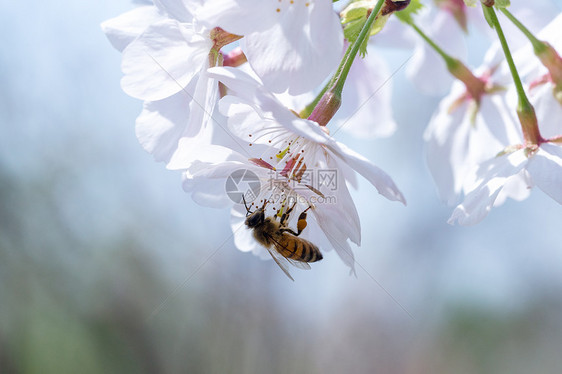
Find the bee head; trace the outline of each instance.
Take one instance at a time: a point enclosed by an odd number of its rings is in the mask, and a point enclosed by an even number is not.
[[[261,209],[258,209],[252,213],[246,218],[245,223],[249,228],[254,228],[262,224],[265,220],[265,213],[263,208],[259,208]]]

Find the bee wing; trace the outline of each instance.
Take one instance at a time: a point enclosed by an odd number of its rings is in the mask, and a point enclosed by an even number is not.
[[[282,256],[277,250],[275,252],[275,257],[274,255],[272,251],[268,249],[274,258],[278,257],[276,258],[283,262],[287,262],[296,267],[300,269],[306,270],[310,270],[311,269],[310,265],[306,262],[298,261]],[[283,245],[276,240],[270,235],[266,235],[274,242],[274,246],[286,249]]]
[[[268,251],[276,263],[287,276],[293,281],[294,281],[294,279],[290,274],[287,268],[284,263],[287,259],[282,256],[276,252],[275,253],[268,248],[267,249]]]
[[[285,258],[289,263],[298,268],[305,270],[310,270],[311,268],[311,267],[308,262],[297,261],[289,258]]]

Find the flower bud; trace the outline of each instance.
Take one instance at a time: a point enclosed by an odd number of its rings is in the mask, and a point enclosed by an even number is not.
[[[484,80],[477,77],[458,59],[448,59],[446,61],[448,70],[453,76],[461,81],[465,84],[467,91],[474,100],[479,103],[482,95],[486,92],[486,83]]]
[[[329,89],[322,97],[316,106],[311,114],[307,119],[317,122],[321,126],[326,126],[333,117],[339,108],[341,104],[341,95]]]
[[[556,50],[547,42],[543,42],[538,49],[535,46],[535,52],[541,61],[543,65],[547,68],[550,74],[552,80],[555,86],[562,86],[562,58],[558,54]]]
[[[544,142],[539,130],[537,117],[534,109],[532,105],[528,102],[519,102],[517,109],[517,113],[522,129],[525,142],[525,147],[529,147],[535,145],[539,145]]]

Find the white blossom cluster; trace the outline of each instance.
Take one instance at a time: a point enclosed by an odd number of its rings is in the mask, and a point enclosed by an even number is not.
[[[406,24],[391,16],[374,22],[380,32],[370,38],[365,58],[357,57],[346,80],[339,110],[324,123],[322,98],[312,112],[306,109],[337,70],[349,43],[344,34],[344,14],[373,8],[378,1],[353,1],[345,8],[330,0],[154,0],[101,24],[112,45],[122,53],[122,88],[126,93],[145,102],[136,123],[136,134],[141,145],[170,170],[182,170],[184,188],[198,204],[216,207],[232,206],[232,226],[236,247],[263,257],[269,256],[243,224],[248,212],[264,207],[269,216],[280,216],[292,206],[297,213],[309,210],[308,225],[302,236],[317,244],[322,250],[335,249],[345,264],[354,270],[354,259],[350,243],[361,244],[361,229],[357,210],[347,187],[356,185],[356,172],[369,181],[382,196],[405,204],[405,198],[388,174],[329,134],[340,127],[362,139],[391,135],[396,128],[391,108],[390,69],[374,48],[389,46],[407,48],[414,52],[406,72],[423,94],[441,95],[450,90],[436,109],[425,134],[427,161],[443,201],[456,206],[449,221],[468,225],[482,220],[494,204],[499,204],[507,198],[524,199],[534,185],[562,204],[562,93],[560,77],[545,68],[519,30],[502,19],[515,60],[536,113],[541,139],[533,145],[526,141],[516,112],[517,94],[508,67],[497,43],[493,43],[482,66],[474,71],[473,85],[453,78],[440,56]],[[468,8],[461,0],[422,1],[424,6],[413,18],[442,49],[462,60],[467,53],[464,41],[466,30],[482,30],[483,37],[495,40],[479,8]],[[514,6],[513,10],[540,39],[548,42],[558,51],[562,51],[562,19],[555,7],[546,0]],[[248,171],[260,186],[238,201],[225,186],[238,170]],[[289,225],[295,226],[297,214],[291,215]],[[409,1],[385,1],[387,6]]]

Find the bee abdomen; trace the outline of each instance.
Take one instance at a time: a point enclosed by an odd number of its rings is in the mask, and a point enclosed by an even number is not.
[[[302,252],[305,255],[303,261],[308,262],[315,262],[321,260],[322,260],[323,257],[321,253],[318,248],[313,244],[309,242],[305,242],[305,246],[306,250]]]
[[[299,250],[297,240],[285,237],[277,248],[281,255],[284,257],[292,259],[297,259],[300,257],[299,252]],[[300,252],[302,252],[302,248],[301,250]]]
[[[307,262],[314,262],[318,261],[322,259],[322,255],[318,248],[314,244],[303,239],[297,238],[289,238],[285,237],[285,241],[279,250],[280,254],[285,257],[296,261]]]

